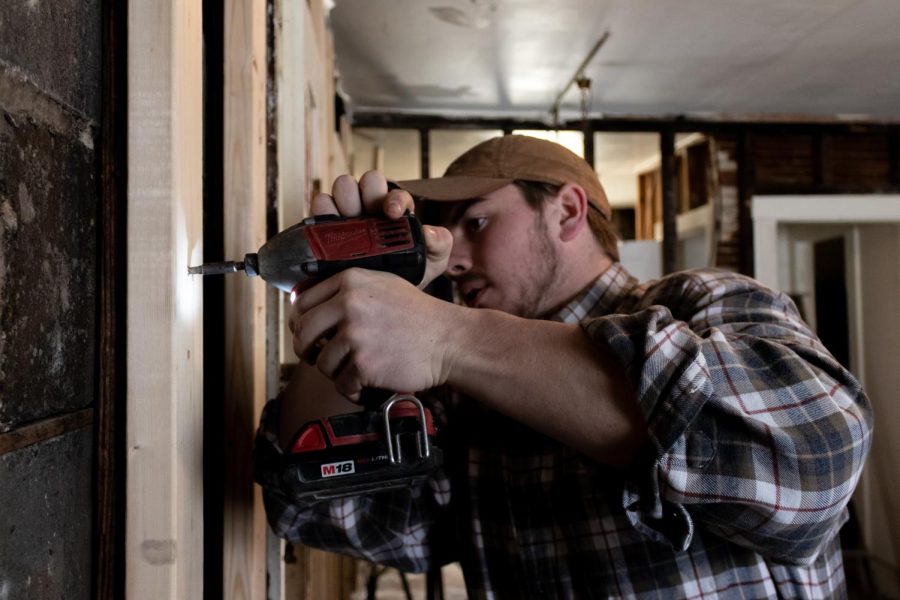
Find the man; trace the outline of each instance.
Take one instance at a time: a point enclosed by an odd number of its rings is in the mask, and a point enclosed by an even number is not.
[[[413,206],[412,194],[421,199],[424,212],[442,226],[425,227],[430,259],[423,285],[443,271],[454,281],[463,305],[441,302],[390,274],[350,270],[307,290],[293,305],[291,317],[295,353],[315,364],[302,367],[284,395],[267,407],[258,443],[276,452],[305,420],[346,410],[332,391],[354,401],[364,386],[424,392],[441,423],[446,464],[424,488],[304,505],[290,502],[278,489],[266,489],[267,508],[274,531],[290,539],[415,571],[459,559],[471,597],[828,598],[845,594],[838,533],[870,443],[871,409],[856,380],[836,362],[803,323],[790,299],[740,275],[714,270],[679,273],[641,286],[618,264],[607,199],[590,165],[557,144],[520,136],[506,136],[481,143],[453,162],[444,178],[406,182],[390,193],[384,177],[370,171],[358,183],[346,176],[313,202],[314,213],[384,212],[394,219]]]

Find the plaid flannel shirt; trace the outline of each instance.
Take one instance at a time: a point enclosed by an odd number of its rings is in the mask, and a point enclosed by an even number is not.
[[[832,357],[802,321],[790,299],[731,272],[707,270],[678,273],[641,286],[617,263],[555,317],[557,321],[580,323],[587,336],[612,348],[632,381],[652,442],[628,470],[608,468],[471,400],[448,393],[431,401],[442,430],[445,466],[425,487],[305,505],[290,502],[277,488],[264,490],[268,517],[275,532],[288,539],[413,571],[459,559],[471,598],[832,598],[846,595],[838,534],[870,444],[872,420],[869,404],[857,381]],[[277,399],[266,407],[257,443],[271,455],[279,454]]]

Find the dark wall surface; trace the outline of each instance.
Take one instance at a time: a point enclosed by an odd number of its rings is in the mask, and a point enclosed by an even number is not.
[[[91,497],[91,468],[92,432],[90,426],[79,430],[0,456],[0,524],[0,597],[12,599],[74,599],[89,598],[91,590],[91,520],[86,509]]]
[[[101,0],[24,0],[0,2],[0,433],[32,431],[46,422],[66,421],[66,415],[94,405],[97,384],[97,287],[99,199],[98,150],[102,87]],[[11,598],[87,598],[91,596],[94,435],[90,424],[28,445],[0,445],[0,513],[0,596]]]
[[[96,238],[98,194],[95,142],[97,135],[97,98],[101,83],[99,3],[59,2],[36,2],[38,9],[28,9],[29,2],[0,2],[0,152],[0,399],[0,433],[33,420],[87,406],[92,402],[95,372]],[[91,31],[93,39],[88,44],[84,31]],[[74,50],[86,44],[90,50]]]
[[[22,0],[0,2],[0,60],[18,69],[46,95],[98,123],[100,115],[101,29],[101,0]]]

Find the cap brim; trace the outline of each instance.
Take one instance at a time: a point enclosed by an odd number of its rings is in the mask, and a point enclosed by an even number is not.
[[[445,176],[445,177],[394,182],[401,188],[409,192],[414,196],[424,200],[449,201],[460,201],[478,198],[497,190],[513,182],[513,179],[490,178],[469,176]]]

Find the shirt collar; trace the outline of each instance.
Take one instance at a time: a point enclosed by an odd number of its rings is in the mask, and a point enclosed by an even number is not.
[[[591,315],[604,315],[612,312],[626,294],[636,286],[637,282],[620,263],[616,262],[609,267],[592,283],[588,286],[571,301],[553,316],[551,320],[567,323],[576,323]]]

